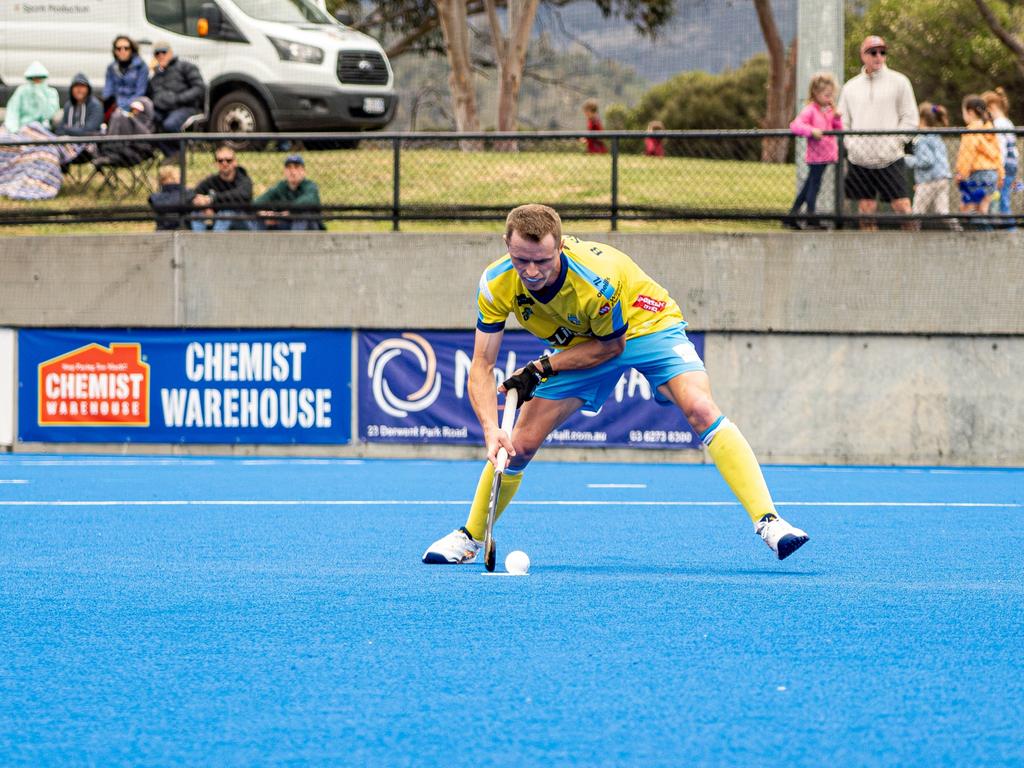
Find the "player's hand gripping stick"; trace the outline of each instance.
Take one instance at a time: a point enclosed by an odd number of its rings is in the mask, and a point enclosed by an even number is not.
[[[486,570],[492,573],[495,569],[496,557],[496,546],[493,536],[493,528],[496,516],[501,478],[508,460],[508,452],[504,447],[500,447],[497,453],[493,480],[489,500],[484,541],[485,554],[484,559]],[[513,428],[519,397],[519,389],[511,386],[506,393],[505,404],[500,425],[501,430],[510,436]]]
[[[524,402],[531,400],[538,385],[549,377],[556,375],[547,356],[543,356],[536,361],[532,361],[526,364],[522,369],[505,380],[502,385],[508,392],[515,390],[519,392],[519,402],[517,408]]]

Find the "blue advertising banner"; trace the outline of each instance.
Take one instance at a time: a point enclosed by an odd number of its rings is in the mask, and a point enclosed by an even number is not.
[[[358,410],[359,438],[372,442],[413,442],[482,443],[482,432],[470,404],[467,389],[474,338],[474,331],[434,332],[367,331],[358,333]],[[621,377],[612,395],[596,415],[580,411],[549,436],[548,445],[576,446],[580,445],[625,446],[650,448],[681,447],[699,448],[700,441],[677,408],[657,405],[647,380],[634,369]],[[544,343],[525,331],[506,331],[495,375],[499,381],[546,350]],[[703,358],[704,337],[702,333],[687,334]]]
[[[21,330],[18,337],[19,414],[18,427],[20,441],[66,442],[293,443],[341,444],[351,440],[351,332],[327,330],[61,330]]]

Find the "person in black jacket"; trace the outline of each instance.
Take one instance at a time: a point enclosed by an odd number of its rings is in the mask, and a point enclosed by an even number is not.
[[[58,135],[79,136],[93,136],[102,134],[101,127],[103,120],[103,108],[101,102],[93,95],[92,86],[84,73],[77,73],[71,81],[69,97],[63,109],[60,121],[55,127],[55,131]]]
[[[216,149],[214,156],[217,163],[218,172],[203,179],[195,188],[196,193],[192,201],[195,207],[202,209],[205,217],[191,220],[192,231],[202,232],[208,229],[206,218],[212,219],[211,231],[226,231],[232,228],[243,229],[251,229],[251,222],[234,220],[220,217],[225,214],[234,216],[242,213],[241,207],[249,208],[252,200],[252,182],[244,168],[238,166],[234,150],[229,145],[221,145]]]
[[[153,49],[156,65],[149,79],[149,93],[154,105],[158,133],[178,133],[187,119],[195,114],[204,112],[206,85],[198,68],[190,62],[176,57],[168,43],[161,41],[155,44]],[[166,155],[173,155],[177,150],[177,145],[160,146]]]
[[[192,190],[184,189],[180,183],[180,172],[178,166],[164,165],[159,168],[158,174],[159,190],[148,197],[149,204],[154,211],[155,216],[156,230],[174,230],[181,229],[186,216],[181,209],[190,202],[193,195]]]

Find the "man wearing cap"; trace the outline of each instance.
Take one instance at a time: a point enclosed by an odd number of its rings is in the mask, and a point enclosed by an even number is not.
[[[155,65],[149,81],[149,92],[154,105],[158,133],[178,133],[185,122],[192,115],[204,112],[206,85],[198,68],[190,62],[176,57],[168,42],[160,41],[153,46]],[[172,144],[162,148],[166,154],[172,153],[177,149]]]
[[[284,160],[284,179],[255,199],[254,205],[268,207],[259,211],[259,217],[256,221],[256,229],[297,231],[323,228],[320,216],[320,196],[317,184],[306,178],[306,171],[303,157],[298,154],[290,154]]]
[[[839,102],[839,112],[843,115],[847,130],[855,131],[868,130],[890,131],[915,130],[918,126],[917,104],[911,83],[906,76],[886,67],[887,48],[884,39],[876,35],[870,35],[861,42],[860,54],[863,65],[861,72],[844,85]],[[877,211],[877,201],[890,202],[893,212],[909,214],[911,210],[903,160],[904,146],[910,137],[905,135],[881,136],[847,136],[844,142],[849,163],[845,184],[846,198],[857,201],[859,214],[870,215]],[[872,220],[861,220],[861,229],[878,229]],[[908,222],[903,228],[912,228],[912,222]]]

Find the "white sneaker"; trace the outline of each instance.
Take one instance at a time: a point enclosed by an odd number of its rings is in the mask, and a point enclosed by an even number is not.
[[[793,553],[809,540],[808,534],[800,529],[796,528],[774,513],[768,513],[762,517],[755,527],[755,531],[777,555],[779,560],[783,560]]]
[[[421,559],[424,564],[461,564],[474,562],[478,553],[483,548],[483,543],[474,539],[469,533],[467,529],[463,527],[434,542],[426,551]]]

